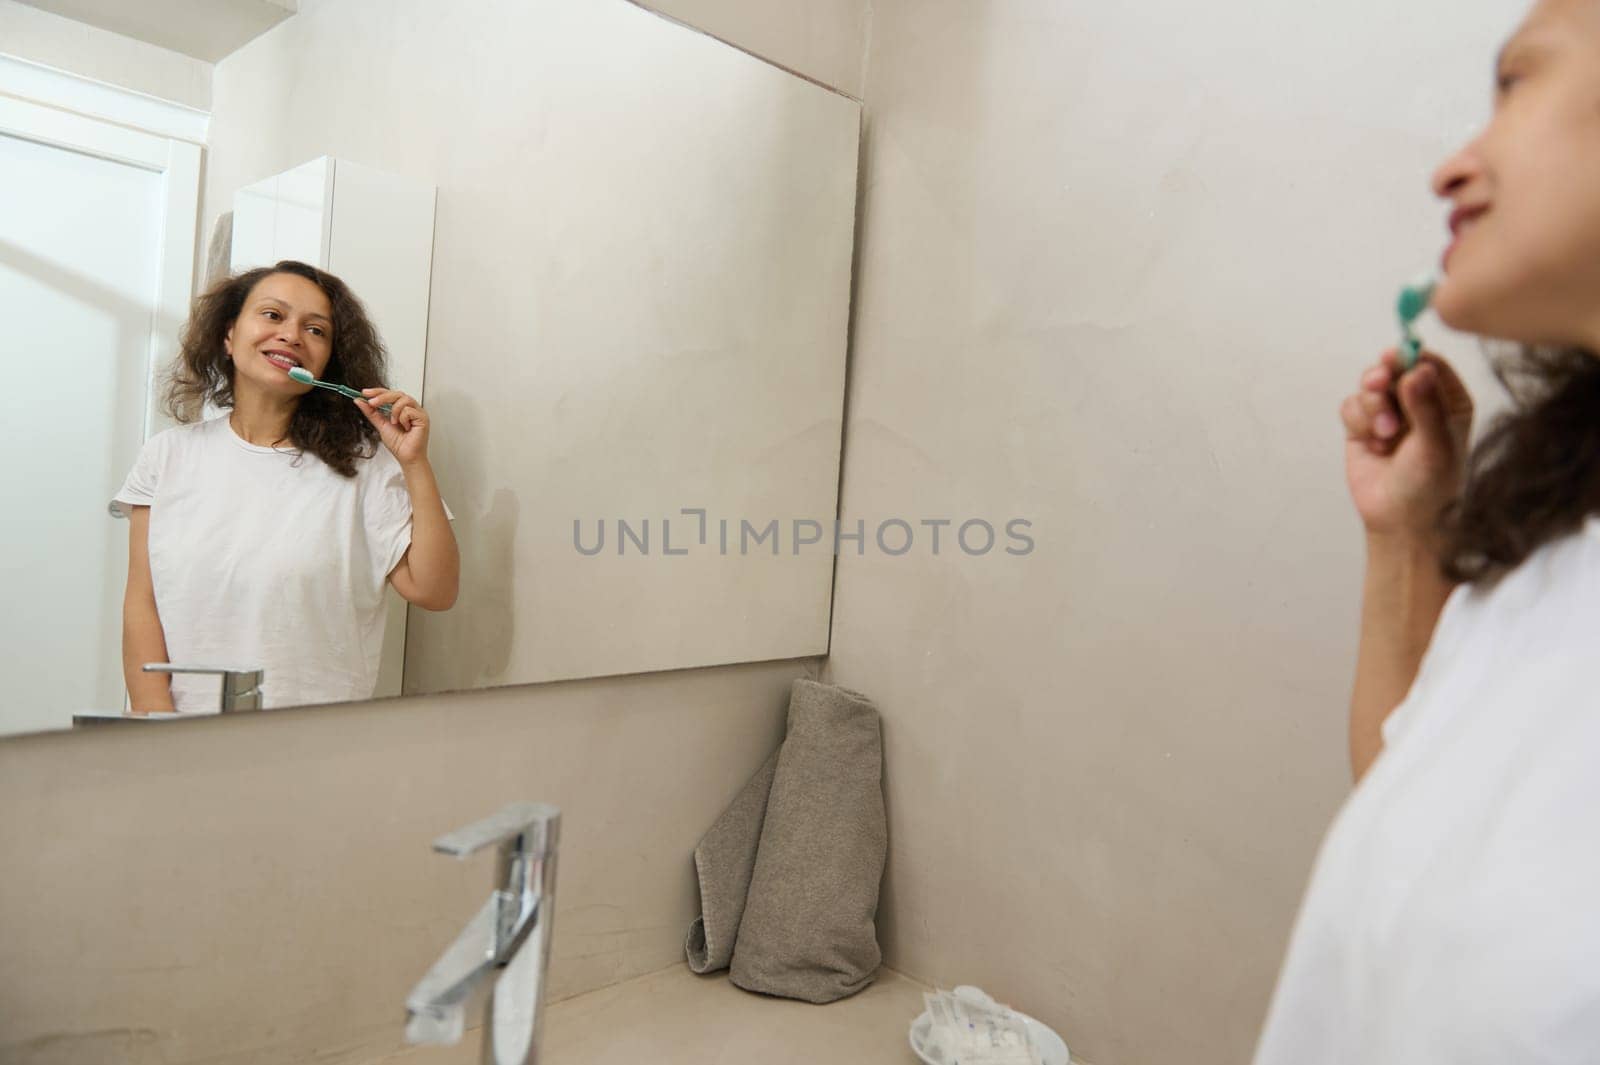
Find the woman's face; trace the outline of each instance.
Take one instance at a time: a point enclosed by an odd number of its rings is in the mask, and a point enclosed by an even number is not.
[[[1436,193],[1452,202],[1454,241],[1446,254],[1444,274],[1432,304],[1447,325],[1481,335],[1535,345],[1600,347],[1600,0],[1541,0],[1499,56],[1494,114],[1486,129],[1441,166],[1433,181]]]
[[[300,395],[312,388],[288,377],[289,370],[298,365],[320,378],[332,357],[332,307],[325,292],[313,282],[296,274],[276,273],[263,278],[248,293],[239,315],[225,337],[225,348],[235,365],[234,391],[253,385],[280,395]]]

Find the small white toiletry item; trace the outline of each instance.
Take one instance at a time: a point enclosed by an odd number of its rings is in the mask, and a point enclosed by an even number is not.
[[[1014,1061],[1031,1065],[1071,1065],[1071,1056],[1065,1041],[1050,1027],[1027,1015],[998,1004],[977,988],[963,985],[952,992],[940,992],[938,996],[925,996],[930,1009],[924,1011],[911,1023],[908,1038],[911,1049],[925,1065],[973,1065],[980,1062],[995,1065]],[[957,1008],[970,1019],[980,1006],[988,1012],[1001,1011],[1005,1017],[1021,1021],[1032,1057],[1015,1057],[1020,1047],[985,1048],[985,1053],[994,1049],[999,1056],[979,1056],[976,1052],[957,1058],[945,1039],[934,1037],[935,1018],[932,1009],[936,997],[941,1000],[941,1020],[953,1019]]]
[[[1025,1019],[975,987],[964,985],[952,992],[942,991],[923,995],[931,1022],[920,1050],[926,1057],[952,1065],[1043,1065],[1043,1059],[1031,1039]]]

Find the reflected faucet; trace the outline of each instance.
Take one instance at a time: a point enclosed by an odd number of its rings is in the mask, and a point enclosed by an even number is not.
[[[142,672],[159,672],[171,674],[216,674],[222,677],[219,704],[220,711],[224,713],[260,709],[262,697],[260,686],[264,677],[264,669],[233,669],[213,667],[197,667],[179,666],[168,663],[147,663],[142,666]]]
[[[487,1065],[536,1065],[553,916],[560,809],[541,803],[515,803],[485,819],[441,837],[433,842],[433,850],[462,859],[491,845],[498,845],[497,888],[406,998],[408,1043],[455,1044],[463,1035],[468,1004],[492,970],[501,970],[487,996],[482,1061]]]

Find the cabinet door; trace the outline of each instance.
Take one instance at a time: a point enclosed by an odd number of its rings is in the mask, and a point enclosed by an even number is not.
[[[294,259],[325,269],[329,268],[328,248],[332,215],[332,181],[335,163],[328,157],[324,156],[240,190],[235,197],[231,266],[234,272],[272,264],[285,259]]]
[[[388,352],[389,385],[422,399],[429,306],[435,202],[435,188],[341,159],[335,161],[327,269],[351,285],[378,328]]]

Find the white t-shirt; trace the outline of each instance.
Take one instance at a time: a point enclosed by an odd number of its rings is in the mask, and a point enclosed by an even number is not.
[[[1572,1065],[1600,1062],[1600,518],[1590,517],[1579,532],[1544,546],[1490,590],[1458,585],[1446,602],[1412,688],[1383,724],[1385,746],[1324,837],[1254,1060],[1256,1065]]]
[[[399,463],[381,443],[371,458],[356,460],[356,477],[342,477],[313,454],[249,444],[234,432],[226,415],[168,429],[148,439],[113,504],[150,505],[148,545],[155,600],[172,664],[265,670],[261,705],[272,707],[370,698],[375,688],[385,627],[387,578],[411,544],[411,505]],[[220,685],[219,677],[173,675],[173,703],[178,711],[217,711]]]

